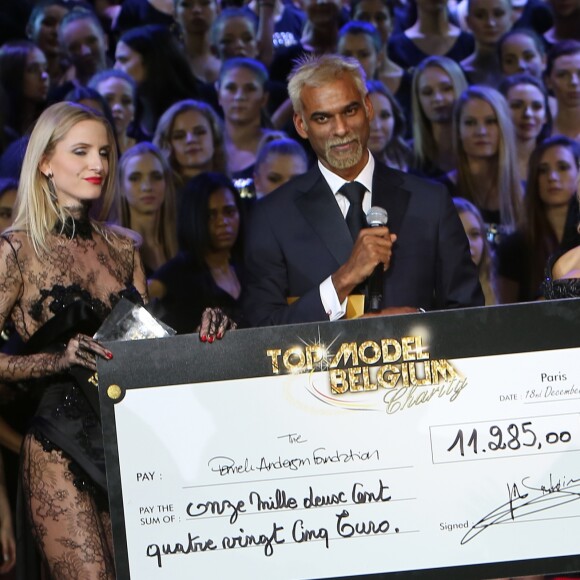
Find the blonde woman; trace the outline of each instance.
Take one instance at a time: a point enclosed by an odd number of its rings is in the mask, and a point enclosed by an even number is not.
[[[472,202],[480,211],[488,227],[488,239],[495,242],[497,234],[511,232],[522,219],[522,187],[519,175],[514,130],[507,104],[502,95],[494,89],[487,87],[471,87],[462,94],[455,105],[453,117],[453,145],[457,160],[457,169],[449,173],[444,180],[455,196],[464,197]]]
[[[456,167],[455,158],[452,146],[452,114],[455,101],[468,86],[461,68],[457,63],[446,57],[435,56],[426,59],[415,69],[412,85],[413,137],[413,152],[415,168],[421,174],[432,177],[440,176]]]
[[[147,277],[177,253],[176,219],[176,202],[170,167],[162,153],[153,143],[143,142],[127,150],[120,159],[119,170],[121,201],[121,224],[139,233],[142,239],[140,251]]]
[[[96,356],[109,361],[113,354],[91,337],[114,306],[123,297],[138,303],[147,302],[146,280],[140,256],[132,237],[123,229],[103,223],[114,203],[117,154],[112,126],[96,111],[67,101],[50,106],[40,117],[32,132],[24,160],[15,208],[14,224],[0,236],[0,317],[3,326],[9,319],[26,347],[23,355],[0,354],[0,382],[34,381],[33,387],[44,392],[21,449],[22,524],[35,541],[46,569],[43,577],[59,580],[82,577],[115,580],[115,575],[101,424],[98,416],[94,385],[87,381],[96,370]],[[200,332],[214,336],[231,324],[215,309],[205,315]],[[26,578],[37,578],[33,559],[19,552],[18,571]],[[89,207],[100,199],[99,221],[89,217]]]
[[[101,115],[90,109],[71,103],[59,103],[47,109],[40,117],[32,133],[24,160],[16,203],[14,224],[0,237],[0,316],[4,325],[9,319],[27,348],[23,356],[0,354],[0,381],[5,382],[35,380],[44,393],[22,447],[21,482],[29,528],[52,578],[69,578],[76,575],[106,579],[115,579],[101,427],[96,412],[82,388],[83,380],[77,383],[75,369],[86,369],[89,377],[96,369],[96,357],[109,360],[113,354],[90,337],[121,296],[139,302],[146,301],[146,283],[139,255],[131,238],[123,233],[89,217],[89,207],[102,197],[100,218],[105,218],[113,204],[117,152],[112,128]],[[24,571],[32,563],[28,559],[20,565]],[[24,577],[35,577],[32,571]]]
[[[181,187],[185,181],[206,171],[226,172],[226,165],[224,147],[223,128],[220,119],[211,106],[203,102],[192,100],[184,100],[176,103],[167,109],[160,119],[155,132],[154,143],[163,153],[168,161],[173,172],[174,182],[177,188]]]

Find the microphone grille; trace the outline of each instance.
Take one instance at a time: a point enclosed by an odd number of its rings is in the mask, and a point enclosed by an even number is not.
[[[374,206],[369,209],[366,215],[366,219],[368,226],[372,227],[381,226],[385,226],[388,222],[388,215],[387,211],[383,208],[379,206]]]

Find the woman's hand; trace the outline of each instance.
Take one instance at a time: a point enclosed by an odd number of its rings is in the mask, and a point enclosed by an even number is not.
[[[59,355],[57,362],[57,371],[61,372],[67,370],[75,365],[81,366],[93,371],[97,371],[96,356],[109,360],[114,356],[111,352],[103,347],[100,343],[88,336],[83,334],[78,334],[68,341],[65,351]]]
[[[226,330],[237,328],[237,323],[231,319],[219,308],[206,308],[202,315],[201,323],[198,329],[201,341],[212,343],[217,338],[218,340],[222,338]]]

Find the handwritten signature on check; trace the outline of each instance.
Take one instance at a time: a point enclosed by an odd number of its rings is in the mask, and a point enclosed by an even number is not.
[[[474,524],[462,538],[461,542],[462,546],[474,539],[481,533],[492,526],[503,524],[556,508],[560,506],[580,500],[580,478],[562,478],[555,480],[552,474],[549,475],[549,483],[536,486],[532,485],[530,476],[522,478],[520,485],[513,483],[506,484],[508,492],[508,500],[490,512]]]

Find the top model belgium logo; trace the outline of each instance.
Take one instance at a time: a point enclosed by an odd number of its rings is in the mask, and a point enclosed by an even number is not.
[[[292,374],[328,371],[330,395],[334,401],[341,395],[386,389],[383,399],[388,413],[392,413],[445,396],[452,403],[467,385],[467,381],[447,359],[432,359],[424,346],[421,336],[407,336],[399,339],[385,338],[360,342],[353,341],[340,344],[334,354],[323,344],[318,344],[291,347],[284,350],[276,348],[266,350],[266,355],[270,358],[272,374]]]

